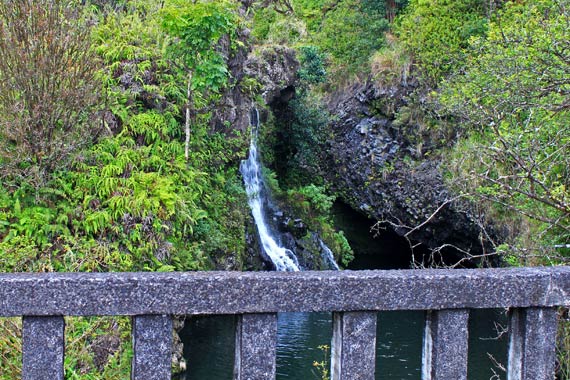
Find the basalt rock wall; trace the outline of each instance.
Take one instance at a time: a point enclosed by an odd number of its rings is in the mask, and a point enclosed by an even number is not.
[[[328,107],[332,117],[331,127],[332,133],[324,150],[321,173],[332,186],[351,207],[376,220],[385,221],[384,226],[392,228],[400,235],[409,238],[411,245],[421,244],[430,249],[440,252],[434,264],[450,264],[470,255],[479,256],[493,251],[491,241],[497,239],[497,235],[491,226],[483,222],[472,206],[456,197],[447,187],[443,179],[441,155],[424,155],[419,151],[417,142],[411,143],[404,127],[395,125],[392,111],[407,105],[408,97],[417,87],[413,81],[390,87],[380,87],[371,81],[350,87],[328,99]],[[480,264],[479,260],[472,260],[471,265]],[[379,108],[377,104],[390,105]]]

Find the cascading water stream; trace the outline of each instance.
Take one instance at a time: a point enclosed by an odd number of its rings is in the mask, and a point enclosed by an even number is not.
[[[266,207],[268,203],[266,186],[263,179],[261,162],[258,156],[257,141],[259,125],[259,115],[257,109],[252,109],[251,114],[251,124],[253,128],[248,159],[241,162],[240,171],[243,176],[249,205],[258,231],[262,249],[278,271],[298,271],[302,270],[294,253],[290,250],[279,245],[275,234],[266,221],[267,212]],[[282,355],[286,358],[296,355],[299,348],[294,342],[299,338],[299,334],[303,335],[303,328],[296,328],[298,324],[310,326],[317,325],[314,318],[319,318],[323,319],[323,315],[317,316],[306,313],[286,313],[279,316],[280,333],[278,337],[278,356]],[[333,253],[320,238],[316,236],[320,249],[323,262],[328,264],[331,269],[338,270],[339,268],[334,259]],[[330,319],[324,317],[324,322],[319,320],[319,326],[330,323]],[[295,370],[292,368],[285,368],[284,372]]]
[[[322,240],[318,240],[325,260],[329,265],[331,269],[336,270],[340,270],[340,269],[334,258],[333,252],[330,249]]]
[[[261,244],[265,253],[275,266],[277,271],[299,271],[300,269],[297,258],[291,250],[281,247],[277,242],[275,237],[265,219],[266,212],[265,207],[266,202],[265,195],[265,186],[261,171],[261,164],[258,157],[257,146],[257,141],[259,122],[258,110],[254,109],[251,114],[251,124],[253,128],[249,154],[248,159],[241,162],[240,171],[244,179],[248,202],[252,212],[259,235]]]

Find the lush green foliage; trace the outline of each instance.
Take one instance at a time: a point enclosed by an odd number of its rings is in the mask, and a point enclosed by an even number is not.
[[[330,59],[334,80],[343,80],[347,75],[367,73],[369,68],[368,62],[373,53],[384,45],[384,32],[389,29],[389,23],[387,17],[391,17],[407,2],[398,0],[385,1],[369,0],[343,0],[339,1],[327,0],[310,1],[306,0],[292,0],[294,14],[282,14],[271,8],[263,8],[256,10],[253,34],[258,40],[268,43],[298,46],[311,45],[315,46]]]
[[[501,246],[511,262],[519,264],[530,263],[551,263],[550,259],[543,262],[544,257],[556,257],[553,245],[566,243],[568,236],[568,149],[567,145],[569,68],[568,61],[568,9],[565,1],[550,0],[529,2],[436,1],[413,0],[397,22],[398,39],[390,48],[375,57],[380,74],[389,74],[401,81],[399,63],[390,56],[403,56],[397,51],[402,47],[413,56],[415,73],[422,78],[419,89],[408,97],[406,105],[394,110],[384,103],[377,106],[385,114],[395,116],[395,125],[402,129],[420,153],[428,146],[441,147],[450,141],[459,140],[450,155],[450,180],[456,190],[482,205],[491,205],[485,212],[490,218],[503,224],[510,235],[509,243],[524,246],[525,252],[534,252],[531,262],[513,254],[513,247]],[[380,79],[380,85],[390,85],[390,81]],[[535,247],[548,256],[536,255]]]
[[[141,0],[126,3],[118,8],[105,6],[93,7],[89,19],[96,20],[91,46],[105,64],[96,77],[106,94],[100,117],[84,120],[94,130],[103,127],[104,133],[90,146],[76,152],[70,165],[56,164],[41,186],[25,177],[5,177],[0,188],[0,271],[152,271],[212,269],[221,258],[232,254],[238,267],[245,248],[245,223],[247,203],[237,168],[247,146],[247,140],[236,132],[230,137],[212,133],[208,124],[209,112],[228,78],[225,62],[215,48],[224,35],[231,35],[237,26],[237,11],[231,2],[192,2],[167,1],[162,4],[152,1]],[[68,322],[66,369],[69,378],[112,379],[128,377],[130,349],[128,343],[129,321],[73,319]],[[6,320],[2,325],[4,339],[0,341],[0,354],[3,358],[0,379],[17,379],[19,368],[18,358],[6,350],[16,344],[21,327]],[[190,157],[185,158],[181,112],[187,103],[187,69],[194,70],[194,100],[203,110],[193,119]],[[98,357],[96,352],[110,348],[98,346],[103,340],[116,338],[121,344],[112,345],[108,356]],[[191,58],[190,51],[200,48],[205,50],[198,58]],[[217,18],[210,19],[209,14],[217,10]]]
[[[319,187],[313,184],[311,184],[294,190],[288,190],[288,196],[291,198],[298,198],[295,202],[297,206],[302,208],[305,214],[309,213],[313,210],[319,213],[324,213],[329,212],[336,197],[332,196],[326,194],[324,187]]]
[[[331,56],[335,66],[342,71],[347,71],[351,73],[367,71],[368,61],[373,52],[383,46],[384,42],[383,34],[389,27],[388,21],[384,18],[385,12],[382,1],[359,0],[346,0],[337,3],[334,7],[324,14],[320,26],[319,32],[315,37],[316,44]]]
[[[342,231],[337,231],[334,227],[332,219],[331,211],[333,204],[336,199],[336,195],[330,195],[324,186],[317,186],[313,184],[286,190],[286,204],[293,210],[294,214],[302,218],[306,221],[310,229],[318,232],[320,236],[327,245],[336,256],[338,261],[344,266],[347,266],[354,257],[354,253]]]
[[[538,222],[532,230],[536,233],[544,232],[549,245],[567,242],[570,230],[570,214],[568,188],[570,180],[569,166],[570,155],[568,97],[570,71],[568,42],[570,35],[567,25],[570,20],[569,10],[558,0],[543,0],[525,4],[508,3],[491,25],[487,38],[473,39],[471,46],[471,56],[466,74],[453,77],[447,85],[441,99],[459,119],[469,136],[469,140],[459,146],[461,158],[457,162],[459,175],[477,184],[478,196],[499,203],[504,210],[511,210],[531,218]]]
[[[468,45],[470,37],[484,35],[487,27],[487,20],[484,6],[487,2],[480,0],[411,0],[406,11],[399,20],[396,31],[405,47],[412,53],[423,77],[433,85],[445,76],[459,69],[464,63],[466,56],[465,50]]]
[[[205,134],[205,124],[195,126],[197,136],[193,141],[193,155],[189,164],[184,160],[179,119],[184,86],[176,81],[185,75],[168,67],[162,42],[159,17],[135,13],[111,15],[96,30],[97,51],[107,60],[108,70],[102,77],[105,81],[111,110],[119,118],[120,132],[105,138],[78,156],[71,170],[56,171],[47,186],[37,190],[23,182],[16,191],[6,186],[2,189],[2,249],[9,253],[3,257],[5,270],[132,270],[195,269],[208,267],[205,252],[221,249],[193,238],[194,226],[212,211],[220,219],[231,202],[244,195],[238,192],[226,193],[227,183],[237,181],[237,169],[225,169],[229,163],[236,160],[242,141],[233,142]],[[126,24],[145,33],[127,33]],[[221,192],[215,204],[204,200]],[[239,244],[226,244],[236,249]],[[137,60],[125,62],[131,56]],[[36,257],[32,262],[28,262],[28,257]]]
[[[93,32],[93,40],[96,53],[104,59],[105,63],[118,65],[119,62],[128,61],[146,60],[152,57],[162,56],[171,39],[165,34],[160,33],[158,21],[152,17],[160,10],[159,5],[148,2],[139,1],[129,4],[137,6],[125,13],[112,12],[98,16],[102,18]]]
[[[204,2],[190,2],[183,0],[168,0],[162,12],[162,26],[170,35],[176,37],[176,42],[169,47],[170,53],[173,57],[180,59],[184,65],[192,71],[192,89],[204,92],[208,90],[216,92],[225,85],[228,75],[226,64],[223,57],[217,49],[220,39],[225,36],[229,36],[235,32],[237,19],[235,3],[228,1]]]
[[[300,54],[299,60],[300,60],[301,67],[298,72],[298,76],[302,83],[311,84],[316,84],[324,82],[326,78],[325,60],[324,56],[316,46],[303,46],[299,48]]]

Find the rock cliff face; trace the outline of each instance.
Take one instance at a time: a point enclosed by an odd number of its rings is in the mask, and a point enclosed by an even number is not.
[[[269,104],[279,100],[288,101],[294,94],[294,87],[297,80],[296,74],[299,67],[294,50],[286,47],[277,45],[263,47],[249,52],[248,48],[243,48],[230,55],[229,41],[225,41],[222,45],[222,50],[226,51],[228,67],[235,84],[225,92],[213,111],[211,123],[213,131],[231,134],[237,131],[244,132],[248,129],[250,111],[254,104],[255,98],[259,93],[264,103]],[[239,38],[245,43],[249,36],[249,31],[245,30],[240,32]]]
[[[294,87],[297,81],[297,72],[299,68],[299,64],[294,50],[290,48],[278,45],[261,47],[249,56],[244,69],[245,75],[256,79],[261,87],[261,95],[265,104],[269,105],[277,101],[289,101],[294,95]]]
[[[219,132],[231,135],[238,131],[242,132],[246,131],[249,125],[249,111],[252,102],[251,95],[247,93],[241,85],[244,79],[244,67],[247,61],[250,48],[248,41],[250,37],[250,31],[247,29],[238,30],[237,37],[242,44],[240,48],[232,50],[229,38],[223,37],[218,48],[222,53],[227,64],[231,79],[231,85],[225,92],[212,111],[212,116],[210,123],[213,131]]]
[[[351,88],[330,98],[329,109],[332,115],[332,136],[328,141],[322,171],[326,179],[342,196],[349,205],[376,220],[386,221],[385,225],[395,230],[399,235],[407,237],[413,245],[419,243],[432,250],[438,250],[435,263],[449,264],[469,255],[481,255],[492,251],[489,237],[481,227],[468,205],[455,199],[443,182],[440,157],[411,159],[418,156],[417,147],[409,142],[400,128],[396,128],[388,112],[379,112],[376,104],[390,104],[391,108],[405,106],[406,95],[413,90],[413,83],[387,88],[380,88],[369,82]],[[477,259],[470,264],[477,264]],[[486,231],[493,230],[487,226]]]

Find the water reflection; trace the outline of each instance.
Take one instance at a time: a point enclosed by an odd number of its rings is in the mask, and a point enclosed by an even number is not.
[[[178,378],[181,380],[231,380],[233,377],[233,372],[235,341],[235,324],[236,318],[233,316],[209,316],[205,317],[193,317],[186,320],[185,326],[180,335],[184,345],[184,354],[187,364],[187,371]]]
[[[318,372],[313,365],[314,362],[320,362],[324,360],[324,352],[318,347],[326,345],[329,346],[332,338],[332,313],[280,313],[278,317],[277,362],[277,380],[292,379],[320,379]]]
[[[506,333],[507,319],[505,310],[501,309],[495,309],[493,310],[471,310],[469,320],[469,347],[468,370],[468,378],[485,380],[489,379],[496,380],[506,379],[506,375],[501,366],[506,367],[508,354],[508,334]]]
[[[389,379],[402,379],[417,380],[421,378],[421,361],[423,330],[425,323],[425,313],[416,311],[395,311],[393,312],[384,312],[378,313],[377,330],[376,379],[388,380]]]
[[[332,313],[280,313],[278,317],[277,358],[277,380],[305,380],[320,379],[320,374],[312,363],[324,361],[324,352],[318,347],[324,345],[330,346],[332,335]],[[378,312],[377,335],[376,380],[421,380],[421,355],[425,313],[420,311]],[[234,316],[214,316],[212,317],[194,317],[188,320],[182,335],[185,342],[185,355],[188,365],[188,370],[182,380],[229,380],[233,378],[235,320]],[[469,380],[477,380],[500,379],[506,377],[493,362],[505,364],[507,355],[507,340],[506,335],[497,340],[497,325],[506,326],[506,318],[502,310],[472,310],[469,321]]]

